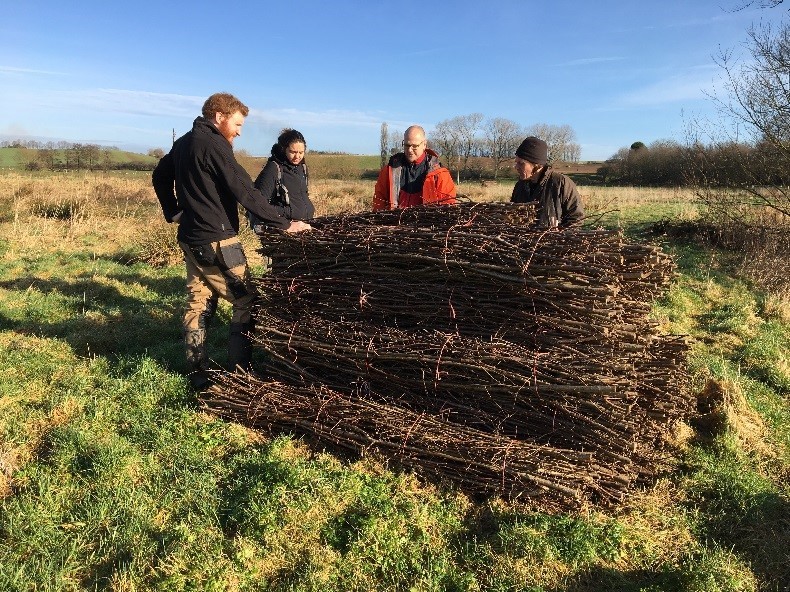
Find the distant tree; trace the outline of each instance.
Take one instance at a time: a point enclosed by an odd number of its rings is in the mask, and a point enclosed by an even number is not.
[[[50,170],[56,170],[58,163],[56,156],[56,151],[50,142],[47,146],[38,150],[38,161],[46,168]]]
[[[565,155],[563,160],[567,162],[578,162],[581,157],[581,146],[575,142],[571,142],[566,146]]]
[[[430,147],[437,151],[446,163],[448,167],[452,167],[453,160],[455,160],[457,172],[460,178],[460,167],[461,139],[457,129],[453,124],[452,120],[443,120],[436,124],[430,136],[429,143]]]
[[[473,113],[468,115],[458,117],[453,119],[457,128],[460,139],[460,155],[462,159],[462,170],[468,169],[468,161],[472,154],[476,145],[476,135],[484,117],[481,113]]]
[[[82,158],[82,145],[77,143],[68,144],[68,148],[65,150],[66,158],[66,169],[72,169],[81,170],[84,165]]]
[[[580,154],[580,147],[576,142],[576,135],[574,130],[567,124],[559,126],[542,123],[538,123],[527,128],[526,135],[530,135],[538,137],[544,140],[548,144],[549,161],[571,161]]]
[[[442,149],[442,154],[449,160],[451,155],[455,156],[458,167],[458,178],[460,182],[460,172],[467,168],[468,161],[477,143],[476,135],[483,118],[482,113],[473,113],[468,115],[458,116],[439,122],[434,129],[433,141],[436,146]]]
[[[113,168],[112,151],[114,150],[110,147],[105,147],[101,152],[101,167],[105,172]]]
[[[484,139],[487,155],[492,159],[494,166],[494,179],[497,179],[499,170],[504,163],[514,159],[515,155],[515,151],[525,134],[520,125],[514,121],[504,118],[494,118],[487,121],[484,126]]]
[[[155,158],[160,159],[165,155],[165,151],[161,148],[153,148],[148,150],[147,155]]]
[[[391,156],[398,153],[398,152],[402,151],[403,134],[400,130],[394,129],[389,132],[388,137],[389,155]]]
[[[387,122],[382,122],[380,130],[380,158],[381,168],[387,165],[389,154],[389,137],[388,126]]]
[[[82,145],[82,158],[86,168],[89,170],[93,170],[98,168],[101,150],[100,146],[93,144]]]
[[[649,147],[640,142],[635,142],[629,147],[624,147],[606,161],[605,165],[598,169],[598,174],[607,182],[615,182],[632,185],[667,186],[681,186],[686,184],[686,175],[688,168],[688,150],[673,140],[659,140],[652,143]]]

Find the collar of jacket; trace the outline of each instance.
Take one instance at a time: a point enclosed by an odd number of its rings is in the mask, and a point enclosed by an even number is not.
[[[528,182],[532,185],[536,185],[543,186],[547,183],[549,178],[551,175],[552,169],[551,165],[546,165],[540,175],[539,179],[534,182]]]
[[[209,120],[202,116],[198,116],[193,123],[193,130],[216,135],[216,139],[222,139],[228,146],[232,148],[231,144],[220,132],[216,126]]]
[[[431,171],[441,167],[438,154],[434,151],[430,149],[426,149],[424,155],[428,160],[428,170]],[[405,154],[401,152],[391,157],[389,164],[390,167],[395,168],[401,167],[410,164],[406,158]]]
[[[293,171],[297,169],[305,163],[305,158],[300,163],[295,165],[286,159],[281,158],[279,155],[274,155],[274,154],[268,158],[276,163],[282,168],[289,169],[287,170]]]

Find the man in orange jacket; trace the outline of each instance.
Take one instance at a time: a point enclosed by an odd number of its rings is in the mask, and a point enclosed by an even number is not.
[[[392,156],[388,164],[380,172],[374,191],[373,210],[388,210],[426,204],[452,205],[456,203],[456,190],[449,170],[440,164],[438,154],[428,148],[424,129],[414,124],[405,131],[403,145],[405,151]]]

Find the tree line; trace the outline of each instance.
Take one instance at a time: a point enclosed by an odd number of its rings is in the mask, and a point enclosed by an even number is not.
[[[762,139],[755,142],[736,141],[728,139],[706,143],[695,141],[685,145],[673,140],[660,140],[647,145],[641,142],[635,142],[629,147],[622,147],[597,170],[601,179],[605,184],[661,186],[677,187],[682,186],[739,187],[747,185],[790,185],[790,168],[780,152],[772,142]]]
[[[33,140],[5,140],[0,143],[0,148],[20,148],[31,152],[25,166],[25,170],[49,170],[54,171],[69,170],[153,170],[156,162],[145,160],[134,160],[118,161],[112,154],[120,151],[117,146],[104,146],[88,143],[83,144],[63,141],[53,142],[41,142]],[[160,149],[153,149],[148,151],[148,155],[159,159],[165,153]]]
[[[515,151],[526,136],[537,136],[548,143],[550,161],[577,162],[581,154],[581,148],[576,139],[575,131],[568,125],[553,125],[542,123],[525,126],[507,118],[493,118],[486,120],[481,112],[466,115],[457,116],[438,122],[428,136],[429,146],[438,152],[448,167],[455,170],[459,176],[478,177],[483,176],[482,164],[478,161],[473,164],[469,160],[476,156],[489,159],[492,165],[494,180],[498,177],[500,170],[515,157]],[[380,136],[381,164],[385,165],[389,156],[402,150],[403,131],[390,128],[385,121],[381,126]]]

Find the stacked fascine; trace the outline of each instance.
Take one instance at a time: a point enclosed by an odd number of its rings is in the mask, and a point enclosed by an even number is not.
[[[254,339],[261,350],[256,375],[222,374],[203,402],[214,411],[265,431],[291,431],[357,454],[373,452],[426,478],[454,482],[464,490],[524,499],[539,508],[554,509],[619,502],[636,484],[649,482],[665,464],[667,435],[690,410],[683,338],[661,335],[650,317],[651,303],[666,291],[673,276],[673,261],[657,247],[630,242],[617,230],[544,230],[530,227],[531,208],[506,204],[467,204],[328,217],[317,220],[313,232],[263,236],[262,253],[271,260],[271,272],[257,280],[263,298]]]

